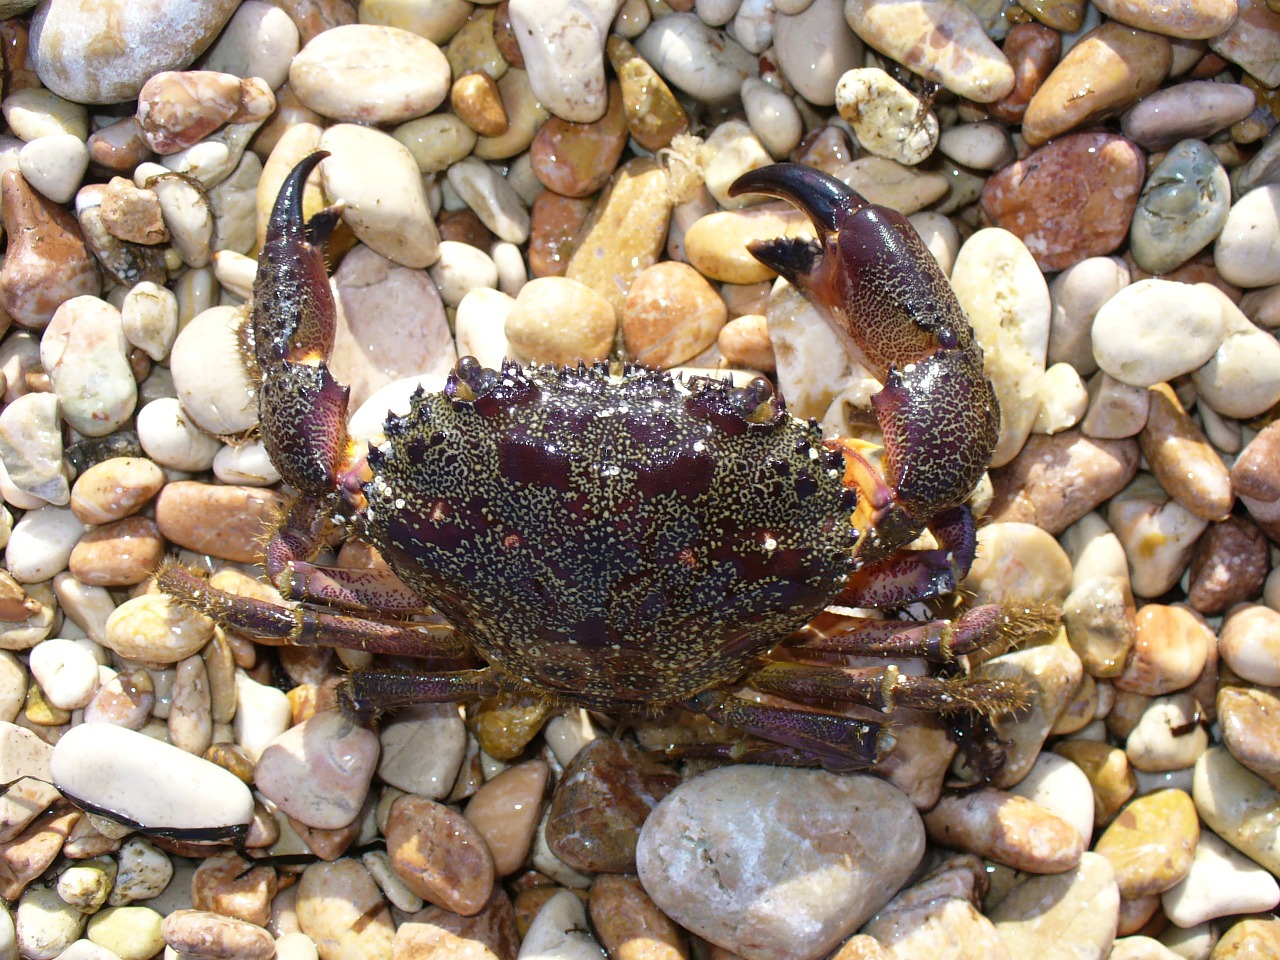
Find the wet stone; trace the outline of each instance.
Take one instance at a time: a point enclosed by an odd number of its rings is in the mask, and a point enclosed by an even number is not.
[[[677,772],[651,759],[648,754],[619,740],[602,737],[586,745],[566,768],[552,798],[546,830],[547,841],[554,855],[572,867],[585,872],[628,873],[635,869],[636,844],[643,824],[655,806],[680,783]]]
[[[924,818],[927,834],[934,843],[968,852],[1028,873],[1060,873],[1077,866],[1086,841],[1075,827],[1040,805],[1021,796],[990,787],[962,794],[945,796]]]
[[[1183,140],[1172,148],[1149,176],[1138,201],[1130,232],[1130,251],[1139,266],[1151,273],[1165,273],[1179,266],[1214,241],[1226,222],[1231,196],[1227,172],[1210,148],[1200,140]]]
[[[1055,753],[1067,758],[1084,772],[1090,783],[1094,795],[1093,814],[1095,824],[1101,826],[1109,822],[1137,790],[1135,774],[1124,752],[1101,741],[1080,739],[1060,742],[1054,748]]]
[[[300,931],[312,939],[325,958],[360,958],[364,960],[390,960],[394,933],[393,920],[377,886],[365,868],[355,859],[344,859],[331,863],[317,863],[307,867],[298,884],[296,915]]]
[[[1193,860],[1185,878],[1162,895],[1162,905],[1166,916],[1180,927],[1190,927],[1219,917],[1271,910],[1280,900],[1280,886],[1272,875],[1212,833],[1204,830],[1195,848]]]
[[[1217,697],[1217,711],[1224,744],[1236,760],[1275,787],[1280,788],[1280,695],[1270,689],[1229,686],[1221,688]]]
[[[1136,615],[1135,643],[1122,673],[1116,677],[1115,683],[1118,689],[1150,696],[1157,696],[1181,690],[1191,685],[1204,669],[1210,648],[1214,645],[1213,632],[1186,608],[1147,603]]]
[[[1204,822],[1220,837],[1274,874],[1280,873],[1280,792],[1234,760],[1225,747],[1212,747],[1201,756],[1196,765],[1193,792],[1196,808]]]
[[[1085,851],[1078,866],[1062,874],[1029,878],[1016,885],[989,913],[1011,955],[1018,957],[1037,957],[1043,960],[1105,960],[1111,949],[1119,915],[1119,895],[1113,868],[1105,857]]]
[[[490,897],[495,881],[493,860],[484,840],[471,824],[453,808],[419,797],[405,795],[394,801],[386,828],[387,850],[395,873],[413,893],[427,901],[462,915],[472,915],[483,909]]]
[[[1219,614],[1238,603],[1252,600],[1259,596],[1268,572],[1267,540],[1257,526],[1244,517],[1232,516],[1220,523],[1211,523],[1197,543],[1191,559],[1188,600],[1194,609],[1205,615]]]
[[[645,823],[637,851],[638,872],[647,893],[666,914],[693,932],[751,960],[810,960],[825,955],[878,909],[912,872],[925,847],[918,816],[904,794],[879,779],[863,776],[836,776],[821,771],[744,765],[714,770],[684,784],[668,795]]]
[[[523,865],[531,847],[540,817],[543,796],[551,774],[548,764],[540,760],[531,760],[511,767],[486,782],[469,798],[464,814],[487,844],[493,857],[495,873],[499,878],[513,874]]]
[[[1188,793],[1171,788],[1136,798],[1123,809],[1098,840],[1094,851],[1107,858],[1113,866],[1121,896],[1130,899],[1162,893],[1186,878],[1200,834],[1195,806]]]

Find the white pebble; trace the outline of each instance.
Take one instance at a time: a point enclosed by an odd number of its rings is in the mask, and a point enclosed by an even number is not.
[[[758,73],[757,59],[723,31],[712,28],[701,22],[695,14],[675,12],[658,18],[634,41],[637,50],[665,80],[696,99],[714,103],[737,96],[743,80]]]
[[[1072,762],[1054,753],[1045,751],[1038,756],[1029,773],[1017,784],[1009,788],[1011,792],[1038,804],[1074,826],[1085,841],[1085,847],[1089,846],[1094,827],[1094,796],[1089,780],[1082,769]]]
[[[50,703],[59,708],[69,710],[81,708],[88,703],[97,688],[99,664],[89,649],[72,640],[51,637],[36,645],[31,651],[29,664],[32,674],[40,685]]]
[[[745,194],[735,197],[729,195],[730,185],[748,171],[771,165],[772,158],[747,123],[733,118],[717,125],[706,138],[703,148],[703,179],[707,189],[723,209],[740,209],[760,200],[758,195]]]
[[[137,387],[127,356],[128,348],[124,335],[120,312],[106,301],[90,296],[79,296],[63,302],[55,312],[41,339],[40,360],[61,403],[62,416],[74,429],[88,436],[105,436],[120,427],[132,414],[136,405]]]
[[[244,433],[258,423],[258,406],[256,390],[242,360],[241,345],[241,328],[246,319],[244,310],[236,307],[218,306],[201,312],[183,327],[172,344],[169,363],[177,396],[191,421],[204,432],[221,436]]]
[[[148,188],[154,191],[159,201],[164,222],[170,234],[173,247],[187,266],[194,268],[204,268],[210,261],[213,229],[213,217],[205,192],[185,177],[155,163],[143,163],[135,170],[134,178],[136,186]]]
[[[529,279],[527,269],[520,249],[516,244],[500,240],[493,244],[489,253],[494,262],[498,272],[498,290],[514,298]]]
[[[509,15],[534,94],[546,109],[563,120],[588,123],[599,119],[606,109],[607,97],[604,69],[604,44],[617,7],[617,0],[510,0]]]
[[[744,80],[740,92],[748,122],[753,132],[775,160],[783,160],[798,146],[804,132],[804,124],[798,108],[792,99],[776,87],[756,77],[750,77]]]
[[[288,78],[289,65],[300,46],[298,29],[284,10],[262,0],[244,0],[215,42],[204,55],[201,62],[202,69],[229,73],[242,78],[259,77],[274,91]]]
[[[844,0],[813,0],[805,6],[802,0],[789,10],[784,8],[789,4],[779,3],[774,29],[774,52],[783,75],[808,102],[817,106],[832,106],[835,102],[835,91],[838,80],[846,71],[862,65],[864,49],[862,42],[849,26],[844,16]]]
[[[1083,376],[1087,377],[1098,368],[1093,355],[1091,331],[1097,310],[1130,281],[1128,266],[1119,257],[1091,257],[1077,263],[1056,275],[1050,285],[1052,309],[1048,359],[1049,363],[1068,362]]]
[[[1222,311],[1215,297],[1194,285],[1153,278],[1123,287],[1097,311],[1091,331],[1094,357],[1100,367],[1117,380],[1138,387],[1148,387],[1195,370],[1212,357],[1225,335]]]
[[[125,296],[121,308],[121,316],[124,335],[129,344],[142,350],[155,361],[164,361],[168,356],[177,333],[178,305],[176,296],[167,288],[150,281],[143,281],[133,286]]]
[[[67,203],[75,195],[89,163],[89,153],[84,140],[72,134],[52,134],[29,142],[18,153],[19,168],[24,177],[33,188],[55,203]]]
[[[48,580],[65,570],[73,548],[88,528],[77,519],[68,507],[46,506],[28,511],[14,526],[6,552],[6,562],[10,575],[21,583],[36,583]]]
[[[1129,562],[1132,591],[1139,598],[1157,598],[1176,584],[1186,568],[1196,541],[1207,525],[1207,521],[1198,518],[1170,498],[1153,477],[1141,473],[1138,478],[1112,500],[1107,509],[1107,519],[1124,549]]]
[[[72,134],[83,140],[88,136],[88,116],[85,107],[59,97],[51,91],[40,87],[26,87],[5,97],[0,107],[11,132],[23,141],[30,142],[43,137],[61,134]]]
[[[586,913],[581,900],[569,890],[564,890],[551,897],[538,912],[528,929],[517,956],[522,960],[603,960],[607,955],[588,931]]]
[[[501,367],[502,360],[511,354],[505,331],[506,320],[515,302],[513,297],[499,291],[480,288],[471,290],[458,305],[455,318],[455,331],[459,356],[470,355],[476,357],[484,367],[497,370]]]
[[[222,445],[218,440],[203,433],[191,420],[176,397],[162,397],[147,404],[138,412],[136,423],[140,444],[148,456],[160,465],[171,469],[195,472],[208,470]]]
[[[290,727],[292,720],[292,709],[287,696],[279,689],[258,683],[251,678],[242,670],[236,670],[236,682],[237,706],[234,722],[236,742],[255,764],[264,750],[272,741]]]
[[[215,455],[212,466],[215,476],[224,483],[230,485],[268,486],[280,481],[280,475],[271,461],[261,440],[243,443],[228,443]]]
[[[1033,434],[1051,435],[1073,427],[1082,419],[1088,408],[1088,392],[1076,369],[1067,363],[1058,363],[1049,367],[1039,381],[1037,389],[1039,408],[1032,426]]]
[[[474,288],[495,288],[498,280],[498,271],[493,259],[482,250],[468,243],[444,240],[440,243],[439,258],[429,271],[445,304],[456,308],[466,294]]]
[[[978,170],[996,170],[1008,165],[1015,157],[1014,146],[1006,126],[991,122],[978,122],[958,125],[942,132],[938,145],[943,153],[960,164]]]
[[[1244,287],[1260,287],[1280,283],[1280,184],[1271,183],[1248,192],[1233,204],[1214,248],[1214,263],[1222,277],[1229,282]]]
[[[764,52],[773,41],[775,9],[771,0],[742,0],[733,20],[728,27],[729,34],[749,53],[758,55]]]
[[[450,167],[447,173],[447,182],[489,230],[502,240],[516,244],[524,243],[528,239],[530,226],[529,214],[520,198],[501,175],[482,161],[473,157],[462,160]]]
[[[1185,879],[1162,895],[1162,905],[1168,918],[1179,927],[1190,927],[1220,917],[1238,914],[1262,913],[1270,910],[1280,902],[1280,885],[1268,871],[1206,829],[1201,831],[1190,870]]]

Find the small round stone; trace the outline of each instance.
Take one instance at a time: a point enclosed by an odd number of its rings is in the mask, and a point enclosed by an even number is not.
[[[582,283],[562,277],[545,277],[533,280],[524,286],[517,297],[506,322],[506,336],[516,358],[526,361],[532,360],[559,366],[575,364],[580,360],[589,363],[607,357],[612,348],[617,324],[612,307],[602,296]]]
[[[1193,854],[1201,835],[1194,802],[1183,790],[1169,789],[1138,797],[1125,807],[1098,840],[1094,852],[1106,857],[1114,867],[1121,896],[1130,899],[1162,893],[1184,880],[1191,868]]]
[[[1153,278],[1140,281],[1120,290],[1097,311],[1092,329],[1093,352],[1099,366],[1120,382],[1140,387],[1148,387],[1195,370],[1215,353],[1224,335],[1222,309],[1214,296],[1194,285]]]
[[[495,877],[493,860],[485,841],[468,820],[451,807],[412,795],[403,795],[393,803],[386,828],[387,848],[393,869],[412,892],[430,902],[462,915],[472,915],[480,911],[489,900]]]
[[[634,360],[646,366],[663,369],[675,366],[694,357],[712,344],[727,320],[727,311],[723,301],[714,288],[689,265],[667,260],[647,268],[633,280],[623,307],[621,325],[626,348]]]

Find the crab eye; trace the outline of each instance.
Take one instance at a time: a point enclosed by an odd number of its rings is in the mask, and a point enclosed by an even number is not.
[[[749,423],[764,424],[773,421],[779,413],[779,409],[774,389],[770,381],[763,377],[755,377],[743,387],[731,392],[731,402],[741,417]]]
[[[487,393],[497,381],[498,375],[493,371],[482,366],[474,356],[463,356],[457,360],[445,389],[446,394],[452,399],[465,402],[471,402]]]

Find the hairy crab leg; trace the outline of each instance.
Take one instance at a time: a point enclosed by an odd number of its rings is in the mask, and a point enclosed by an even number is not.
[[[453,703],[474,701],[503,692],[497,672],[490,668],[431,675],[416,675],[400,672],[366,671],[350,675],[338,690],[345,712],[366,721],[373,720],[385,710],[422,703]]]
[[[858,669],[774,661],[747,675],[743,682],[752,689],[784,698],[845,704],[858,703],[887,713],[899,707],[946,713],[963,710],[978,711],[995,717],[1010,712],[1026,704],[1026,690],[1019,684],[1008,681],[966,677],[933,677],[904,675],[894,666]]]
[[[204,579],[177,563],[170,563],[161,568],[154,577],[157,587],[180,603],[217,621],[248,633],[269,643],[273,641],[291,645],[340,647],[384,654],[455,661],[462,664],[472,661],[472,647],[451,626],[435,623],[389,623],[313,610],[301,605],[284,606],[237,595],[212,587]]]
[[[789,707],[782,708],[763,705],[717,690],[709,690],[698,694],[682,705],[685,709],[702,714],[717,722],[771,742],[793,748],[818,761],[831,772],[849,772],[868,769],[883,759],[893,745],[894,739],[887,724]]]
[[[998,605],[986,604],[970,609],[954,621],[940,620],[928,621],[874,620],[828,612],[821,614],[794,636],[787,649],[812,653],[834,653],[846,655],[918,658],[940,664],[950,663],[995,643],[1000,637],[1004,618]]]
[[[884,468],[890,496],[862,487],[875,509],[855,554],[864,562],[878,561],[915,538],[934,516],[965,501],[985,471],[999,435],[999,410],[993,387],[983,372],[983,354],[944,273],[906,218],[892,209],[872,204],[837,179],[803,164],[778,164],[744,173],[730,188],[730,195],[758,193],[790,200],[810,217],[818,233],[817,241],[783,238],[751,244],[751,253],[797,286],[819,309],[853,354],[861,357],[885,385],[871,402],[885,440]]]

